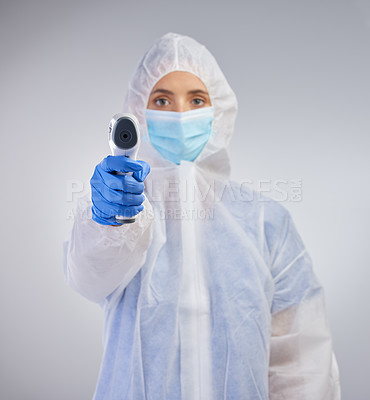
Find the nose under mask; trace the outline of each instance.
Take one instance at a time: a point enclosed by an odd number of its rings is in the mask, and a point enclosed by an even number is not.
[[[214,120],[213,107],[204,107],[199,109],[183,112],[178,112],[146,109],[146,117],[150,141],[163,157],[179,165],[181,160],[194,161],[200,153],[208,141],[211,133],[212,121]]]

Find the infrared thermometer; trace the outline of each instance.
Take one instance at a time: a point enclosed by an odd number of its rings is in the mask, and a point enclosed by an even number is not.
[[[140,145],[140,136],[139,123],[137,119],[134,115],[125,113],[120,113],[113,116],[112,120],[110,121],[108,133],[109,145],[113,156],[122,155],[131,159],[136,160],[137,153]],[[135,222],[135,217],[127,217],[116,215],[115,218],[118,223],[123,224],[131,223]],[[117,174],[124,175],[131,175],[134,173],[132,172],[125,173],[117,172]]]

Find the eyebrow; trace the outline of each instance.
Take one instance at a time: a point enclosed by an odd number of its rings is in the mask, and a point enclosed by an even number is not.
[[[159,92],[168,94],[172,95],[175,94],[171,91],[164,89],[156,89],[152,94],[158,93]]]
[[[207,95],[209,94],[207,92],[203,90],[197,89],[198,90],[193,90],[188,92],[188,94],[195,94],[199,93]]]
[[[157,89],[151,94],[162,93],[168,94],[170,95],[174,95],[174,93],[173,92],[166,89],[159,89],[161,88]],[[208,93],[206,91],[199,89],[194,90],[188,91],[188,94],[195,94],[200,93],[208,96]]]

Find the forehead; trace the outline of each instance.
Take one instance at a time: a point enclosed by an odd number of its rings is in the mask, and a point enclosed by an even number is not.
[[[206,87],[202,81],[195,75],[189,72],[181,71],[174,71],[167,74],[160,79],[153,88],[152,92],[159,89],[172,90],[170,91],[179,92],[193,90],[202,90],[208,92]]]

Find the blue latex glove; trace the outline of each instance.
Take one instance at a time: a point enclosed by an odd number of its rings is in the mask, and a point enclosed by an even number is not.
[[[143,182],[150,171],[150,165],[144,161],[130,159],[124,156],[108,156],[100,163],[96,167],[93,175],[90,181],[92,194],[92,219],[98,223],[104,225],[120,225],[115,218],[116,215],[121,215],[127,217],[131,217],[137,214],[144,209],[143,202],[145,198],[143,194],[144,186]],[[117,172],[127,173],[128,172],[133,172],[133,176],[125,175],[116,175]]]

